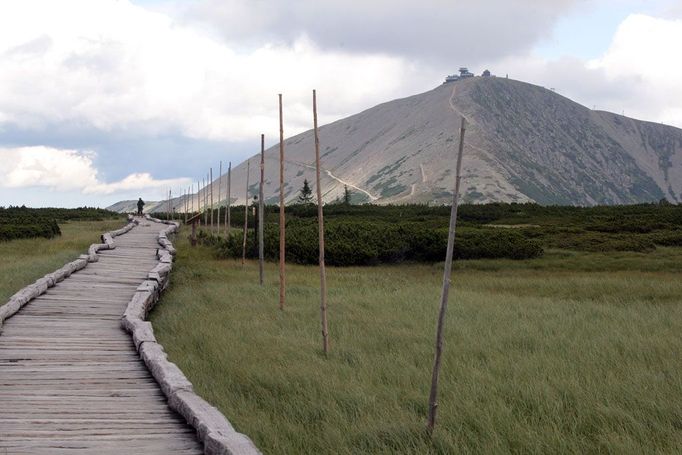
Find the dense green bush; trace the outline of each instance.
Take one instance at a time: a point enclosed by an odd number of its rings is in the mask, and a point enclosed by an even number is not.
[[[542,206],[535,204],[495,203],[482,205],[460,205],[458,221],[458,238],[455,252],[456,258],[487,258],[508,257],[519,259],[540,255],[542,247],[589,251],[626,251],[645,252],[654,250],[657,246],[682,246],[682,206],[669,204],[643,204],[623,206],[574,207],[570,206]],[[327,251],[328,262],[340,265],[386,263],[405,261],[441,261],[444,256],[451,207],[443,206],[412,205],[378,206],[369,204],[359,205],[327,204],[325,208]],[[293,262],[310,263],[317,261],[317,208],[314,204],[287,206],[287,258]],[[275,259],[278,249],[278,206],[267,206],[265,211],[266,253]],[[223,247],[224,255],[241,256],[241,230],[244,220],[244,207],[233,207],[232,216],[233,231],[239,238],[232,247]],[[255,225],[251,209],[249,215],[249,226]],[[250,256],[255,255],[255,246],[250,241]],[[219,212],[220,220],[224,220],[225,208]]]
[[[599,232],[583,232],[578,235],[574,234],[567,235],[559,233],[553,238],[548,239],[546,242],[549,246],[557,248],[572,250],[596,252],[622,251],[645,252],[655,250],[655,243],[649,236],[643,235],[606,234]]]
[[[46,208],[40,208],[36,209],[24,207],[0,207],[0,241],[4,241],[16,239],[41,237],[50,238],[61,234],[58,222],[73,220],[101,220],[106,218],[119,217],[120,215],[106,210],[86,207],[74,209]]]
[[[394,224],[360,221],[334,221],[326,224],[325,229],[326,246],[325,251],[326,263],[337,266],[370,265],[382,263],[398,263],[406,261],[435,262],[444,260],[447,243],[447,229],[425,228],[417,223],[398,223]],[[523,237],[519,232],[503,229],[470,229],[464,228],[459,230],[455,244],[455,257],[461,259],[494,258],[526,259],[540,256],[543,251],[538,243]],[[298,220],[287,223],[287,260],[294,263],[313,264],[318,261],[318,235],[316,222]],[[217,246],[220,257],[240,257],[242,253],[242,231],[235,230],[228,240],[202,233],[199,238],[205,243]],[[264,245],[266,259],[277,259],[279,250],[279,232],[277,226],[270,224],[265,227]],[[251,258],[257,257],[255,234],[251,229],[247,241],[247,256]]]
[[[44,219],[42,220],[32,220],[28,222],[13,224],[0,223],[0,241],[4,241],[25,238],[33,238],[38,237],[51,238],[61,234],[60,228],[55,220],[50,220]]]

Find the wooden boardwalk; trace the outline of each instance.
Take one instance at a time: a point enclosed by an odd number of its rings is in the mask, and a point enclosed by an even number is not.
[[[75,273],[28,304],[16,315],[5,321],[0,334],[0,455],[77,453],[102,455],[117,454],[202,454],[203,450],[195,435],[195,430],[168,407],[165,397],[139,357],[130,336],[120,326],[120,318],[137,287],[156,264],[157,234],[166,226],[144,220],[140,226],[115,239],[116,249],[100,252],[98,261]]]

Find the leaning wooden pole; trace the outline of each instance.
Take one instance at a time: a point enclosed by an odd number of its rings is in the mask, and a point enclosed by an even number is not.
[[[259,283],[262,287],[264,283],[264,226],[265,222],[264,213],[264,155],[265,148],[264,143],[264,134],[261,134],[261,145],[260,168],[259,197],[258,210],[258,240],[259,262]]]
[[[316,90],[313,90],[313,108],[314,130],[315,153],[316,167],[316,178],[317,194],[318,216],[319,246],[320,295],[320,306],[321,324],[323,343],[323,351],[326,356],[329,351],[329,342],[327,316],[327,299],[325,260],[325,245],[324,232],[323,205],[320,172],[320,143],[318,131],[317,101],[316,94]]]
[[[226,233],[226,237],[229,238],[231,226],[231,218],[230,214],[231,210],[231,162],[229,162],[228,167],[227,190],[227,207],[225,217]]]
[[[222,186],[222,160],[220,160],[219,171],[219,178],[217,203],[218,207],[217,218],[217,222],[216,231],[218,236],[219,236],[221,231],[220,228],[220,209],[221,205],[220,202]]]
[[[444,325],[448,302],[449,290],[451,281],[453,254],[456,229],[457,215],[461,175],[461,170],[462,158],[464,147],[464,138],[466,126],[466,121],[463,117],[461,121],[460,140],[456,164],[455,185],[453,195],[449,228],[449,232],[443,276],[443,284],[437,325],[435,349],[431,386],[429,398],[429,405],[427,429],[428,434],[432,434],[436,421],[437,410],[438,404],[437,400],[439,375],[441,366],[441,360],[443,348],[443,339]]]
[[[242,266],[245,264],[246,254],[247,239],[248,219],[248,209],[249,191],[248,193],[249,185],[250,164],[250,160],[247,160],[247,165],[246,188],[245,194],[244,217],[243,239],[242,260],[241,262]]]
[[[213,190],[213,186],[212,167],[210,167],[209,172],[209,182],[210,204],[210,214],[211,230],[213,233],[214,223],[214,205]]]
[[[280,236],[279,247],[279,279],[280,283],[279,296],[279,308],[283,311],[285,304],[285,290],[286,282],[285,259],[285,207],[284,184],[284,142],[283,121],[282,94],[279,94],[279,116],[280,138],[279,150],[280,152],[280,193],[279,201],[280,205],[279,210],[279,231]]]

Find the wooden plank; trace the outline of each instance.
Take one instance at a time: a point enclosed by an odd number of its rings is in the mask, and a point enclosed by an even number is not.
[[[0,453],[23,454],[96,453],[100,455],[126,453],[164,454],[168,453],[201,454],[202,449],[193,429],[168,407],[166,397],[141,361],[129,336],[120,326],[120,318],[137,287],[157,263],[157,236],[162,227],[152,223],[145,223],[126,234],[115,239],[117,249],[101,251],[97,262],[73,274],[24,307],[18,314],[5,321],[0,336]]]

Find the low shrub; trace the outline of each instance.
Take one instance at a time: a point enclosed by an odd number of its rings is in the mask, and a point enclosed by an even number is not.
[[[51,238],[61,234],[60,228],[55,220],[33,220],[29,223],[13,224],[0,223],[0,241],[5,241],[24,238],[34,238],[38,237]]]
[[[34,238],[38,237],[51,238],[62,234],[57,221],[69,221],[73,220],[84,221],[98,221],[108,218],[120,217],[121,215],[106,210],[86,207],[73,209],[13,207],[0,207],[0,241],[5,241],[24,238]]]
[[[430,262],[443,261],[446,252],[448,231],[442,228],[427,228],[415,223],[375,223],[363,221],[334,221],[325,225],[325,259],[328,264],[337,266],[374,265],[382,263],[398,263],[407,261]],[[542,256],[543,248],[536,242],[525,238],[521,233],[504,229],[477,229],[463,228],[458,230],[455,243],[454,256],[459,259],[499,258],[526,259]],[[295,220],[287,224],[287,261],[302,264],[317,264],[319,251],[317,226],[314,222]],[[242,257],[243,232],[235,230],[228,240],[203,233],[198,237],[203,243],[215,246],[220,257]],[[267,225],[264,229],[265,258],[277,260],[279,248],[279,231],[276,225]],[[254,230],[249,230],[247,241],[247,257],[252,258],[258,257]]]

